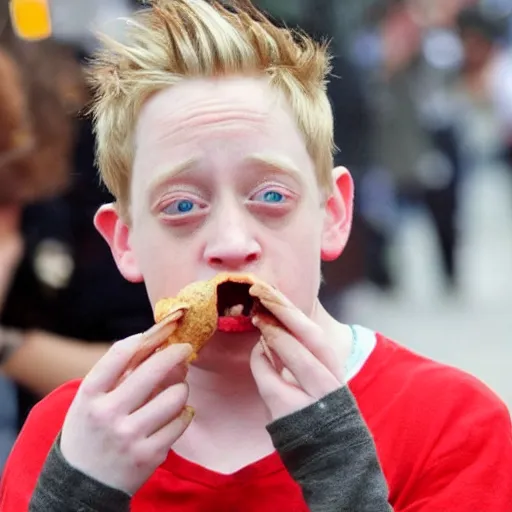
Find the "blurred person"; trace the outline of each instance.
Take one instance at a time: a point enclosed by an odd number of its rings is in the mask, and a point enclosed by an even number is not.
[[[388,8],[387,1],[375,2],[364,11],[360,26],[355,30],[353,39],[350,44],[350,57],[362,78],[360,87],[366,106],[366,147],[364,151],[366,155],[366,164],[360,174],[359,179],[355,178],[356,189],[360,191],[355,198],[355,211],[359,212],[363,228],[364,264],[364,278],[384,291],[393,289],[395,280],[389,266],[387,250],[394,233],[396,225],[396,185],[392,173],[384,166],[379,163],[374,150],[372,138],[375,130],[375,120],[382,88],[380,84],[384,49],[382,34],[379,25]]]
[[[464,61],[461,73],[462,86],[469,96],[478,104],[489,107],[498,125],[500,139],[499,143],[504,149],[505,159],[512,169],[512,50],[506,43],[505,39],[507,18],[485,4],[469,8],[461,12],[457,20],[457,26],[464,49]]]
[[[50,40],[37,43],[27,43],[17,39],[7,24],[0,37],[0,69],[2,76],[0,87],[0,352],[0,397],[4,406],[0,420],[6,431],[0,451],[4,454],[9,451],[14,432],[18,432],[32,406],[42,397],[66,381],[84,375],[107,350],[111,343],[134,329],[142,329],[151,322],[152,316],[143,287],[129,286],[120,277],[99,236],[92,228],[92,216],[97,207],[109,197],[97,184],[94,162],[94,140],[90,123],[76,118],[77,114],[87,103],[89,96],[75,47]],[[6,21],[7,1],[0,2],[0,13]],[[104,292],[98,298],[97,289],[110,284],[110,295]],[[110,304],[95,307],[108,299]]]
[[[362,72],[351,60],[338,27],[336,4],[336,0],[323,0],[319,2],[302,4],[299,17],[296,3],[292,2],[296,16],[296,25],[317,40],[330,39],[333,56],[330,63],[332,68],[332,77],[327,84],[327,94],[332,108],[334,124],[334,144],[336,148],[334,155],[334,165],[343,165],[351,169],[351,175],[357,185],[361,182],[369,166],[369,143],[370,113],[367,99],[364,93]],[[339,317],[342,313],[342,303],[344,291],[349,287],[362,281],[366,275],[373,267],[364,257],[369,233],[368,226],[361,215],[360,204],[357,197],[354,204],[354,215],[351,238],[340,257],[333,261],[322,261],[322,284],[319,295],[322,305],[334,316]]]
[[[25,249],[13,278],[1,316],[3,325],[23,334],[20,346],[4,363],[1,370],[18,384],[19,422],[21,428],[34,403],[65,381],[84,375],[108,348],[112,342],[151,324],[152,314],[144,288],[127,282],[120,277],[108,250],[91,222],[98,205],[110,199],[110,195],[100,188],[97,182],[93,157],[94,139],[89,121],[77,120],[77,145],[72,163],[73,173],[70,189],[53,198],[28,205],[23,212],[20,229],[23,236]]]
[[[2,79],[0,86],[0,311],[5,305],[14,274],[24,250],[23,238],[20,229],[20,219],[23,205],[38,198],[60,191],[65,185],[67,178],[63,164],[66,157],[65,151],[70,137],[63,125],[63,132],[59,132],[63,109],[55,108],[55,103],[41,101],[46,91],[36,97],[25,94],[23,74],[18,65],[16,55],[9,51],[9,46],[3,39],[0,49],[0,72]],[[1,403],[6,405],[2,409],[0,439],[2,443],[1,447],[0,472],[14,435],[17,430],[16,417],[16,394],[12,383],[3,376],[0,382],[0,393]],[[0,365],[7,360],[16,348],[19,337],[11,331],[2,330],[0,334]],[[48,176],[47,167],[54,165],[52,175]],[[49,107],[52,117],[47,121],[42,118],[49,115]],[[38,136],[35,135],[34,122],[38,125]],[[35,113],[33,117],[28,114],[32,107]],[[41,130],[41,126],[44,121],[46,130]],[[37,72],[33,82],[38,81]]]
[[[445,25],[453,16],[454,6],[449,11],[450,16],[440,16],[437,11],[422,10],[412,2],[391,2],[382,14],[378,30],[381,38],[380,67],[374,75],[373,85],[374,95],[373,153],[380,182],[385,172],[391,173],[390,200],[397,206],[389,211],[406,212],[409,205],[423,205],[427,210],[433,223],[438,242],[441,264],[447,290],[457,290],[457,249],[459,237],[457,218],[462,167],[460,142],[457,136],[458,111],[451,98],[451,85],[456,75],[460,52],[454,35]],[[388,224],[385,232],[388,246],[394,234]],[[383,247],[380,254],[385,257],[386,253]]]
[[[128,45],[109,42],[90,70],[96,91],[94,107],[100,170],[116,200],[99,208],[94,223],[109,245],[121,274],[129,281],[145,284],[151,306],[195,281],[212,278],[220,272],[252,272],[268,283],[251,287],[250,296],[258,297],[277,321],[258,313],[246,332],[226,333],[222,323],[192,365],[187,363],[193,348],[187,343],[172,344],[155,352],[130,372],[124,372],[143,341],[165,343],[174,326],[165,321],[115,344],[84,380],[72,381],[35,406],[11,455],[0,488],[1,512],[47,511],[228,510],[260,511],[431,510],[508,512],[512,498],[512,448],[510,416],[504,404],[481,382],[458,370],[419,356],[370,329],[338,323],[318,302],[322,260],[335,260],[347,245],[352,219],[353,182],[347,169],[333,166],[333,117],[325,89],[330,65],[327,49],[303,35],[276,28],[246,1],[229,6],[195,0],[157,0],[134,19]],[[274,365],[261,348],[261,338],[275,355]]]

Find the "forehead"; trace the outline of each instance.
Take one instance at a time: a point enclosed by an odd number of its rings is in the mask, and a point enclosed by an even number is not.
[[[273,155],[277,160],[287,159],[306,172],[313,169],[305,142],[286,99],[271,87],[266,80],[257,78],[224,78],[216,79],[187,80],[156,94],[143,106],[136,128],[135,139],[136,149],[134,170],[143,168],[146,173],[162,166],[172,166],[191,159],[198,160],[204,157],[235,162],[237,157],[244,158],[249,154],[262,153]]]
[[[226,118],[239,116],[250,121],[264,121],[270,117],[283,122],[294,123],[285,99],[269,86],[264,79],[233,78],[210,79],[185,80],[172,87],[159,92],[146,102],[141,111],[137,128],[136,136],[137,140],[145,139],[145,135],[152,134],[146,130],[148,124],[162,123],[161,129],[172,122],[181,121],[180,129],[195,126],[202,123],[217,122],[222,121]]]

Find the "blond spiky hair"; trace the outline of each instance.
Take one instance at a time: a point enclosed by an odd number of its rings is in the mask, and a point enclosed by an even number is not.
[[[189,78],[228,76],[267,76],[271,86],[279,90],[288,100],[315,166],[320,185],[325,190],[330,190],[333,153],[333,122],[331,109],[326,92],[326,82],[330,67],[326,45],[315,42],[303,33],[279,28],[255,8],[249,0],[232,0],[227,7],[218,1],[194,0],[151,0],[147,9],[142,9],[127,20],[126,42],[119,42],[102,36],[103,48],[93,59],[89,75],[95,94],[92,110],[97,138],[97,161],[103,181],[117,200],[122,211],[128,205],[131,168],[134,157],[133,139],[137,118],[144,102],[153,94]]]

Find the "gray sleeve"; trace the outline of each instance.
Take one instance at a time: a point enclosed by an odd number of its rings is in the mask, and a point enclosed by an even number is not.
[[[130,506],[130,496],[121,491],[109,487],[91,478],[69,465],[62,455],[59,445],[60,435],[53,445],[40,475],[29,505],[29,512],[129,512]]]
[[[348,387],[344,386],[315,403],[295,413],[272,422],[267,428],[275,447],[288,471],[301,488],[306,502],[312,512],[389,512],[393,509],[388,502],[388,490],[386,481],[381,469],[373,439],[361,415],[354,398]]]

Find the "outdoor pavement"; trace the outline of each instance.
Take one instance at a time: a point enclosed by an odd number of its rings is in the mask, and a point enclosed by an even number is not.
[[[385,294],[367,285],[353,289],[346,295],[342,309],[343,321],[361,324],[379,331],[417,352],[468,371],[482,380],[498,393],[512,410],[512,181],[505,169],[495,166],[480,169],[468,178],[462,193],[463,208],[461,214],[462,242],[459,255],[460,273],[460,289],[456,294],[448,294],[444,291],[435,238],[427,215],[421,211],[409,213],[402,221],[392,252],[393,265],[399,270],[399,287],[393,294]]]

